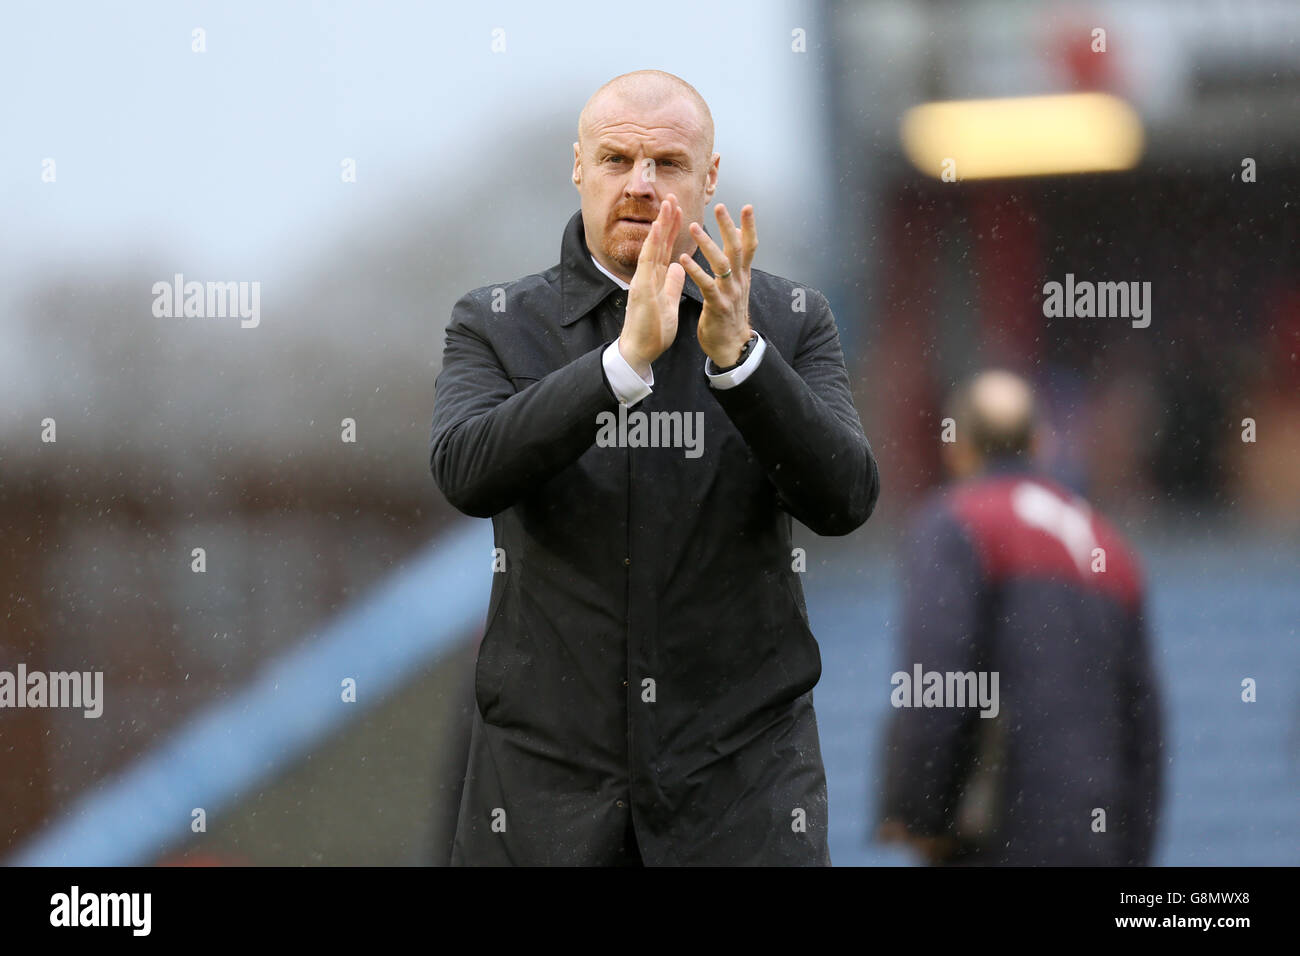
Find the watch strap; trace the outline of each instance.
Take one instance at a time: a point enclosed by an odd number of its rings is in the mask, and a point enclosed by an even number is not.
[[[718,373],[724,373],[734,370],[744,363],[752,351],[758,340],[757,332],[751,331],[751,335],[742,350],[738,359],[734,364],[724,367],[714,366]]]

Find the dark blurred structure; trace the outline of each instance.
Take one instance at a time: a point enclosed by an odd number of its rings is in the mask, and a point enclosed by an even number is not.
[[[1183,4],[1140,1],[1122,5],[884,4],[830,3],[837,168],[845,170],[839,250],[845,284],[836,315],[871,331],[859,354],[869,434],[880,443],[890,509],[905,509],[938,478],[938,401],[944,393],[973,368],[996,364],[1024,372],[1043,396],[1056,436],[1047,452],[1052,473],[1120,515],[1136,518],[1234,510],[1264,522],[1300,527],[1292,490],[1300,481],[1300,239],[1295,212],[1300,196],[1300,10],[1289,4]],[[1133,103],[1144,128],[1144,152],[1136,168],[1118,172],[946,182],[907,163],[899,146],[899,116],[920,102],[1104,91]],[[1150,281],[1153,305],[1149,328],[1134,328],[1121,318],[1046,318],[1043,286],[1068,274],[1096,281]],[[1260,424],[1256,445],[1240,440],[1246,416]],[[1106,52],[1095,52],[1094,30],[1106,29]],[[1256,181],[1242,181],[1246,159],[1254,160]]]

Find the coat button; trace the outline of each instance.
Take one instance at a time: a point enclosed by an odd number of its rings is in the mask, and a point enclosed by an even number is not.
[[[618,808],[624,808],[626,803],[622,800],[617,800],[616,804]]]
[[[623,682],[623,687],[627,687],[628,686],[628,682],[629,681],[625,680]]]
[[[626,557],[625,556],[624,561],[625,566],[630,566],[630,557]]]

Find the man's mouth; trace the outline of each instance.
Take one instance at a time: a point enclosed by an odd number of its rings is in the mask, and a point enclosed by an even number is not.
[[[622,222],[627,222],[643,224],[650,224],[654,220],[650,218],[638,217],[621,217],[619,221]]]

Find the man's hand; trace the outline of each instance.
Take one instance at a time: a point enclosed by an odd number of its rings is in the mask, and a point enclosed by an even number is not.
[[[682,254],[681,264],[700,289],[705,303],[698,324],[697,335],[702,349],[718,368],[733,365],[751,336],[748,313],[751,264],[758,244],[753,206],[749,204],[742,209],[743,230],[736,227],[724,205],[719,203],[714,207],[724,248],[719,248],[698,223],[692,222],[689,230],[709,262],[716,277],[711,277],[689,256]]]
[[[954,857],[959,847],[957,841],[947,835],[927,836],[912,835],[901,822],[896,820],[885,820],[880,825],[876,834],[876,839],[884,843],[903,843],[930,865],[941,865]]]
[[[667,194],[640,250],[637,268],[630,283],[625,318],[618,342],[620,354],[643,378],[649,373],[651,363],[671,346],[677,334],[679,303],[686,275],[682,267],[670,259],[682,222],[682,211],[673,194]]]

